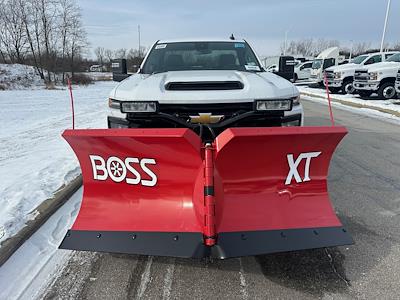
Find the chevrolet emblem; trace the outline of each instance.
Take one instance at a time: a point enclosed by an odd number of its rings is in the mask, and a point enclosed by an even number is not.
[[[208,124],[212,124],[217,123],[225,116],[221,115],[212,115],[212,113],[199,113],[198,116],[190,116],[191,122],[191,123]]]

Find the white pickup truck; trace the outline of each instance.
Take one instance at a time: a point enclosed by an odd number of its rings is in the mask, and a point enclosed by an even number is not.
[[[291,82],[264,70],[257,56],[245,40],[195,40],[159,41],[154,44],[145,58],[138,72],[119,83],[110,93],[108,124],[109,128],[170,128],[183,127],[190,128],[202,135],[211,138],[229,127],[238,126],[250,127],[291,126],[299,126],[303,124],[303,109],[299,99],[299,91]]]
[[[334,93],[341,92],[348,94],[353,94],[355,91],[353,84],[355,71],[361,67],[377,63],[384,61],[390,57],[399,52],[389,52],[381,53],[373,53],[360,55],[353,59],[350,63],[342,65],[330,67],[325,70],[330,91]]]
[[[324,78],[324,70],[330,67],[339,65],[345,61],[345,57],[340,55],[339,54],[339,47],[331,47],[321,52],[313,62],[310,76],[310,80],[317,84],[322,85]]]
[[[294,81],[295,83],[298,79],[299,80],[309,79],[311,75],[311,71],[313,62],[311,61],[307,61],[301,63],[296,66],[295,67],[294,72],[295,72],[294,77]]]
[[[384,62],[374,64],[370,66],[358,69],[355,72],[354,82],[354,86],[358,94],[362,97],[369,97],[373,93],[377,93],[380,100],[381,99],[390,99],[396,97],[395,83],[397,74],[400,67],[400,52],[391,56]]]

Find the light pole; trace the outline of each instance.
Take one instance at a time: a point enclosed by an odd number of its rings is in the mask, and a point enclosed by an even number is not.
[[[139,59],[141,56],[141,38],[140,25],[138,25],[138,44],[139,50],[138,48],[139,54]]]
[[[382,36],[380,51],[382,54],[383,50],[384,43],[385,37],[387,24],[388,18],[389,13],[390,9],[391,0],[388,0],[386,13],[384,25]]]
[[[353,46],[353,40],[351,40],[351,45],[349,58],[349,62],[350,62],[352,58]]]
[[[283,55],[286,55],[287,43],[287,37],[289,30],[286,30],[285,33],[284,47],[284,51]]]

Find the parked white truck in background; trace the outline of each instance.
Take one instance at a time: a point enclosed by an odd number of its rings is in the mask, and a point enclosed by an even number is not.
[[[342,65],[330,67],[325,70],[327,76],[328,86],[330,91],[334,93],[341,92],[348,94],[352,94],[356,91],[353,85],[355,71],[362,66],[364,66],[385,61],[391,56],[399,52],[389,52],[381,53],[377,52],[377,53],[364,54],[357,57],[353,59],[350,63]]]
[[[344,62],[345,61],[345,57],[339,55],[339,47],[331,47],[321,52],[313,62],[311,72],[310,79],[316,84],[322,84],[323,80],[323,71],[329,67],[338,65]]]
[[[397,74],[397,77],[395,85],[396,90],[398,98],[400,98],[400,68]]]
[[[293,56],[283,55],[279,56],[271,57],[267,57],[262,60],[264,64],[264,69],[269,72],[272,72],[288,80],[293,82],[294,78],[294,70],[296,63]]]
[[[294,70],[295,74],[294,75],[294,82],[296,82],[298,80],[309,79],[311,75],[311,72],[313,61],[305,61],[307,62],[303,62],[296,66]]]
[[[391,56],[384,62],[374,64],[370,66],[358,69],[355,71],[354,82],[354,86],[358,94],[362,97],[368,97],[372,94],[377,92],[379,99],[390,99],[396,97],[395,83],[398,71],[400,67],[400,52]]]

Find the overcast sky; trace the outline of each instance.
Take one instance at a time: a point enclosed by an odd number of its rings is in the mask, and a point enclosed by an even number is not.
[[[284,39],[285,31],[288,31],[288,39],[315,38],[335,39],[340,41],[342,46],[350,45],[350,40],[371,42],[371,46],[379,47],[382,33],[387,1],[383,0],[229,0],[154,0],[146,1],[120,0],[116,1],[104,0],[77,0],[82,9],[83,19],[92,49],[98,46],[114,49],[121,48],[138,48],[138,23],[141,27],[142,45],[149,47],[155,41],[159,39],[198,37],[208,37],[227,38],[232,32],[238,38],[244,38],[252,44],[259,55],[270,55],[279,54],[280,46]],[[389,17],[386,41],[390,43],[400,42],[400,0],[392,0],[391,11]]]

